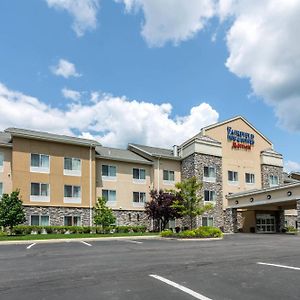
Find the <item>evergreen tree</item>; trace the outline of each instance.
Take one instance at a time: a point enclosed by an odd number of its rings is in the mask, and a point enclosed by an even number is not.
[[[108,226],[114,223],[116,219],[113,213],[112,209],[106,206],[106,199],[103,197],[99,197],[97,200],[96,205],[94,209],[94,223],[97,225],[101,225],[103,229],[106,226]]]

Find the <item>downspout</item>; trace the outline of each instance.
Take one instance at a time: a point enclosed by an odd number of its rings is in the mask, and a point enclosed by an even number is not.
[[[158,156],[158,174],[157,178],[158,182],[157,187],[158,193],[160,189],[160,160],[161,156]]]
[[[89,194],[89,198],[90,214],[90,228],[93,224],[92,217],[92,146],[90,146],[90,152],[89,165],[90,181]]]

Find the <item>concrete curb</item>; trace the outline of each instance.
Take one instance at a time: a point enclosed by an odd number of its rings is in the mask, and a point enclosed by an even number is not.
[[[157,235],[158,236],[153,236],[149,235],[151,236],[131,236],[111,237],[98,237],[86,238],[88,237],[82,238],[75,238],[57,239],[37,240],[24,240],[4,241],[0,241],[0,246],[3,245],[7,245],[30,244],[37,243],[41,244],[54,243],[73,242],[87,241],[101,241],[122,240],[135,240],[140,239],[138,240],[147,239],[160,239],[161,237]]]

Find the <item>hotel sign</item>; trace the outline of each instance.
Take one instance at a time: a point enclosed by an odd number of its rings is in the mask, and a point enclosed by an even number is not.
[[[251,148],[254,144],[254,134],[252,134],[245,132],[237,130],[232,129],[231,127],[227,127],[227,140],[231,142],[232,142],[232,148],[236,149],[240,149],[251,150]]]

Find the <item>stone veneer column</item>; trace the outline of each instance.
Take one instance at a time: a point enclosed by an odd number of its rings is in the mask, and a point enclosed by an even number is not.
[[[262,188],[266,188],[270,187],[269,180],[269,175],[274,175],[278,176],[279,181],[279,185],[282,185],[283,183],[283,168],[278,166],[274,166],[268,165],[263,164],[262,166],[261,164],[261,172]]]
[[[237,209],[231,208],[227,208],[225,212],[225,221],[224,232],[229,233],[235,233],[238,231],[237,228]]]
[[[296,204],[297,214],[297,219],[298,227],[298,231],[300,231],[300,200],[297,200]]]
[[[183,159],[181,167],[181,174],[182,180],[195,176],[197,177],[199,181],[203,183],[203,186],[201,191],[201,195],[204,199],[204,190],[208,190],[215,191],[216,195],[216,200],[215,205],[213,210],[209,212],[203,214],[203,216],[208,217],[214,217],[214,226],[219,227],[224,227],[223,202],[222,177],[222,158],[220,157],[197,153],[195,153]],[[206,166],[214,166],[216,169],[216,182],[203,182],[204,168]],[[195,221],[197,226],[201,226],[201,220],[197,217]]]
[[[280,208],[279,211],[279,224],[278,228],[280,233],[283,232],[283,231],[285,227],[285,213],[284,209]]]

